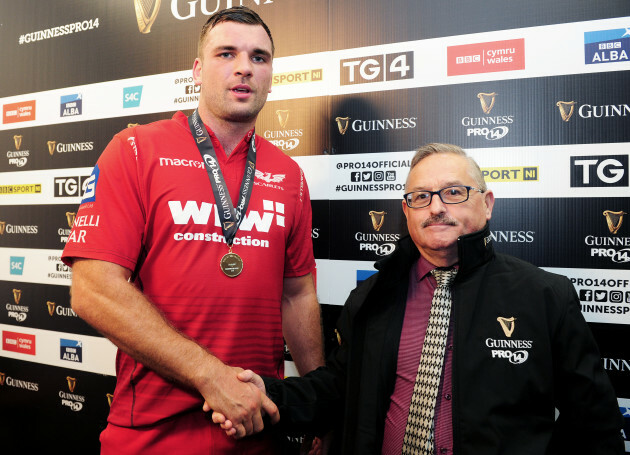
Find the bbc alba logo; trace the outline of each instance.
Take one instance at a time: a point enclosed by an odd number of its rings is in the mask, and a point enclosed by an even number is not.
[[[629,187],[628,170],[628,155],[596,155],[594,156],[574,156],[570,158],[570,187]]]

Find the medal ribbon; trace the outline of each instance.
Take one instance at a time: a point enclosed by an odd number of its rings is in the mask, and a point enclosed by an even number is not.
[[[247,209],[253,188],[255,173],[256,157],[255,132],[250,139],[246,166],[239,194],[238,205],[234,207],[222,174],[211,139],[196,109],[188,119],[189,126],[206,168],[214,195],[217,209],[223,232],[227,245],[231,248],[239,226]]]

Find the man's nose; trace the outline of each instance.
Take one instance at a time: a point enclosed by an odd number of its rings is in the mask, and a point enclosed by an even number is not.
[[[446,211],[446,209],[445,205],[442,201],[438,194],[432,194],[432,198],[430,203],[427,207],[432,214],[441,213],[445,211]]]
[[[252,63],[248,54],[244,53],[240,53],[236,55],[235,64],[235,73],[244,76],[251,76],[252,72]]]

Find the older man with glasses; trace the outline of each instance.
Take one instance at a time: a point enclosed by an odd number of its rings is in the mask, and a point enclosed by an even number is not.
[[[487,189],[478,165],[459,147],[446,144],[430,144],[420,148],[413,159],[402,203],[410,236],[402,238],[393,254],[376,264],[379,271],[350,294],[337,325],[341,343],[324,366],[301,378],[263,380],[250,372],[241,373],[240,380],[250,380],[265,390],[280,409],[280,425],[290,430],[309,430],[318,434],[334,428],[338,429],[331,453],[354,454],[447,454],[466,455],[623,454],[622,420],[613,389],[604,371],[596,343],[581,313],[578,296],[568,278],[549,273],[519,259],[494,252],[488,224],[494,204],[493,192]],[[212,417],[230,434],[230,422],[216,414]]]

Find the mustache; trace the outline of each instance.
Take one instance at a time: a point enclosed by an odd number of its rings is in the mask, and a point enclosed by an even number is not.
[[[420,225],[424,228],[433,224],[444,224],[453,226],[457,226],[457,221],[449,217],[445,213],[440,213],[440,214],[432,216],[427,219]]]

